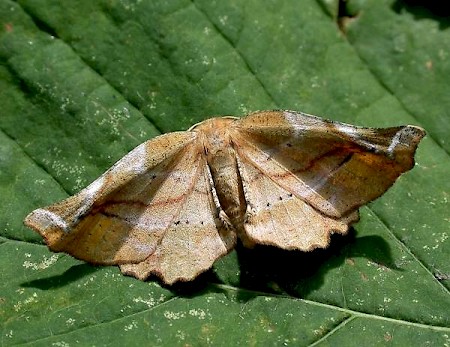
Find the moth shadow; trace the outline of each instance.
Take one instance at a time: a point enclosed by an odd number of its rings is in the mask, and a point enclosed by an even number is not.
[[[43,290],[56,289],[63,287],[79,279],[89,275],[94,272],[98,270],[96,267],[91,265],[87,263],[72,266],[63,273],[45,278],[38,279],[22,283],[20,287],[31,288],[35,288]]]
[[[166,285],[160,280],[158,280],[160,286],[165,288],[169,290],[174,294],[181,297],[190,298],[202,295],[206,293],[215,292],[221,291],[221,290],[211,286],[211,283],[220,283],[220,280],[214,271],[211,269],[197,276],[194,280],[186,282],[180,281],[175,283],[171,285]],[[155,276],[150,279],[155,281]]]
[[[356,237],[356,231],[352,227],[346,236],[338,235],[332,235],[330,246],[326,249],[317,249],[310,252],[288,251],[268,246],[258,246],[253,249],[248,249],[241,246],[237,247],[237,253],[240,270],[239,288],[238,299],[244,301],[250,300],[261,293],[271,293],[291,296],[301,298],[316,290],[322,286],[328,273],[344,265],[346,261],[351,264],[354,258],[365,258],[376,264],[392,269],[399,270],[394,263],[388,243],[380,236],[370,236]]]

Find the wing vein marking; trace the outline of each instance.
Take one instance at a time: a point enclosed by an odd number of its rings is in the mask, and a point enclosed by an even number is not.
[[[138,220],[131,220],[125,217],[118,214],[113,213],[104,211],[100,211],[102,212],[98,212],[98,213],[110,218],[113,218],[118,219],[132,226],[136,226],[136,225],[146,228],[144,227],[148,228],[150,226],[147,224],[142,223]]]
[[[174,220],[176,220],[184,206],[187,199],[191,194],[195,186],[195,182],[197,182],[199,174],[199,170],[201,167],[198,160],[196,160],[197,156],[193,157],[192,162],[197,165],[197,167],[187,190],[174,201],[179,201],[179,206],[166,226],[160,229],[162,232],[160,237],[156,243],[155,250],[160,246],[167,232],[173,224]],[[150,225],[143,224],[138,220],[132,221],[122,216],[109,212],[100,210],[100,213],[117,218],[124,221],[128,224],[132,225],[136,225],[136,224],[148,229]],[[167,179],[168,175],[165,175],[163,180],[160,183],[166,179]],[[181,159],[185,156],[181,156],[179,163],[180,162],[184,161]],[[148,206],[152,206],[152,204],[147,205],[142,203],[143,205]],[[114,203],[110,205],[114,207]],[[139,204],[142,202],[135,202]],[[152,253],[148,255],[151,256]],[[164,203],[163,201],[160,203]]]
[[[173,223],[173,222],[179,215],[181,211],[185,204],[187,198],[189,197],[193,190],[198,179],[199,173],[199,171],[201,167],[198,160],[194,160],[195,163],[197,163],[197,167],[193,176],[190,186],[185,195],[183,202],[181,202],[179,207],[174,214],[173,217],[170,221],[167,226],[164,230],[156,245],[155,250],[159,245],[160,247],[161,243],[165,236],[168,230]]]
[[[111,206],[115,206],[114,201],[110,203],[106,202],[100,205],[94,210],[92,212],[100,213],[106,216],[110,215],[124,222],[132,227],[138,225],[144,227],[144,229],[149,230],[149,225],[140,223],[139,218],[133,220],[129,219],[125,216],[121,216],[117,214],[105,211],[105,209]],[[168,178],[170,171],[176,167],[178,162],[181,162],[181,159],[184,157],[183,150],[179,150],[171,160],[169,157],[164,158],[164,160],[155,167],[159,167],[167,160],[169,160],[165,169],[168,170],[164,175],[159,181],[158,184],[161,185],[164,180]],[[159,245],[162,239],[173,221],[172,219],[165,228],[154,228],[157,230],[163,230],[161,237],[156,244]],[[95,246],[95,252],[101,251],[101,244],[97,243]],[[113,167],[107,171],[112,171],[112,168],[117,167],[117,162]],[[140,203],[145,206],[150,206],[138,201],[134,203]],[[154,181],[153,181],[145,186],[148,188]],[[105,232],[102,236],[102,240],[105,236]],[[90,213],[90,215],[94,215],[94,213]],[[178,157],[180,161],[177,161]],[[189,194],[184,194],[187,196]],[[163,201],[160,203],[164,203]],[[181,202],[181,206],[183,205]]]
[[[266,208],[266,211],[267,209],[270,216],[270,219],[272,227],[274,233],[276,233],[278,229],[281,229],[283,235],[285,235],[285,231],[284,228],[275,228],[274,218],[273,217],[272,208]],[[265,196],[267,195],[263,192],[260,193],[264,194]],[[265,182],[264,185],[267,188],[267,187]],[[266,190],[264,191],[268,191],[266,188]],[[268,201],[267,197],[266,200],[267,201]]]
[[[141,201],[123,200],[114,200],[103,203],[103,204],[94,210],[90,213],[91,215],[103,210],[109,207],[112,207],[120,205],[138,205],[138,206],[147,208],[151,207],[155,207],[155,206],[168,204],[175,203],[182,201],[188,193],[186,192],[176,197],[154,202],[146,203],[145,203]]]
[[[314,186],[309,186],[312,190],[316,191],[324,186],[327,182],[330,177],[331,177],[342,168],[342,170],[355,177],[356,175],[352,172],[347,170],[344,166],[345,164],[351,160],[354,154],[355,153],[351,152],[334,168],[325,176],[317,182]]]
[[[328,156],[336,155],[340,153],[344,153],[350,151],[346,157],[344,157],[342,165],[344,164],[352,158],[348,158],[349,155],[353,156],[356,153],[362,152],[358,149],[354,148],[338,147],[339,148],[334,148],[312,159],[309,165],[300,169],[292,170],[288,169],[278,161],[274,159],[269,155],[268,159],[275,163],[279,167],[281,168],[287,173],[283,174],[277,174],[272,176],[281,178],[289,176],[295,177],[298,181],[303,183],[306,185],[304,181],[299,178],[296,174],[300,173],[305,172],[316,166],[319,161],[324,158]],[[265,156],[268,156],[265,152],[251,142],[240,137],[239,141],[245,142],[246,146],[248,146]],[[333,170],[333,172],[340,167],[341,163]],[[292,160],[297,163],[299,161]],[[239,149],[239,146],[235,147]],[[238,145],[238,143],[234,144]]]
[[[290,236],[288,232],[285,227],[280,227],[276,229],[273,227],[274,228],[274,232],[281,232],[280,234],[286,239],[291,238],[288,236]],[[294,222],[291,217],[287,208],[286,204],[282,202],[279,202],[283,207],[286,212],[286,214],[289,219],[291,223],[291,225],[294,225]],[[272,212],[272,208],[268,208],[270,215],[273,216]],[[276,202],[272,205],[276,206]],[[271,218],[273,225],[273,218]],[[266,188],[268,188],[266,184],[265,183]],[[269,191],[269,189],[266,189],[266,191]],[[278,186],[283,189],[285,188]]]
[[[269,175],[264,171],[242,151],[239,150],[239,145],[238,147],[237,143],[233,142],[233,144],[237,153],[241,156],[246,158],[248,163],[258,170],[262,175],[268,176],[270,180],[274,182],[277,186],[287,191],[297,198],[304,202],[305,203],[323,216],[329,218],[333,218],[327,215],[319,209],[312,205],[305,199],[302,197],[298,195],[293,191],[288,188],[290,187],[285,187],[276,181]],[[303,183],[305,187],[310,187],[307,184],[296,176],[291,173],[299,182]],[[275,164],[284,169],[290,173],[285,167],[280,164],[275,160],[272,160],[276,163]],[[261,152],[263,152],[259,149],[256,149]],[[318,193],[316,192],[314,191],[314,193]]]
[[[282,203],[283,206],[286,212],[287,216],[289,219],[291,225],[294,226],[292,225],[297,225],[292,218],[291,214],[290,213],[286,203]],[[303,209],[298,209],[298,211],[302,213],[304,216]]]

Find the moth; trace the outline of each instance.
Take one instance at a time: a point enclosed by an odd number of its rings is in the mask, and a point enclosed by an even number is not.
[[[358,208],[382,195],[400,175],[414,166],[414,153],[425,132],[421,127],[403,126],[387,128],[365,128],[332,121],[295,111],[259,111],[240,119],[229,116],[209,119],[195,125],[187,131],[164,134],[141,144],[121,159],[101,176],[77,194],[53,205],[35,210],[26,217],[25,224],[40,234],[53,252],[66,252],[74,257],[94,264],[119,265],[122,273],[144,280],[154,273],[168,285],[178,281],[189,281],[210,268],[216,260],[230,252],[239,238],[244,245],[252,248],[255,244],[270,245],[289,250],[309,251],[327,247],[332,233],[346,234],[351,224],[359,220]]]

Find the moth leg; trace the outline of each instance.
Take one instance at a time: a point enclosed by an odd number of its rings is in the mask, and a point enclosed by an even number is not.
[[[218,213],[218,218],[223,225],[224,225],[227,230],[234,231],[234,227],[231,222],[224,210],[220,209]]]
[[[248,198],[250,190],[248,183],[241,177],[241,181],[243,189],[244,197],[246,204],[246,209],[243,221],[239,226],[237,231],[240,239],[245,248],[253,248],[257,243],[250,238],[249,238],[247,233],[244,228],[244,225],[249,223],[251,224],[253,220],[257,213],[256,208]],[[241,159],[237,155],[236,159],[239,175],[244,171],[242,166]]]

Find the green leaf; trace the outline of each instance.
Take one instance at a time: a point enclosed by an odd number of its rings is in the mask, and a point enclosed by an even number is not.
[[[450,345],[450,254],[448,201],[450,192],[449,169],[450,83],[449,18],[437,15],[435,8],[421,10],[400,0],[349,0],[344,4],[329,0],[247,1],[227,0],[115,1],[0,0],[0,239],[0,345],[26,344],[47,346],[98,345],[294,345]],[[186,129],[192,124],[215,115],[242,115],[256,109],[294,109],[364,126],[421,125],[429,132],[418,150],[416,167],[405,175],[381,198],[361,210],[361,220],[347,236],[333,236],[331,248],[307,253],[282,251],[268,247],[238,248],[193,282],[164,287],[155,279],[145,282],[122,276],[116,267],[95,267],[62,254],[50,253],[38,235],[22,225],[23,217],[35,208],[55,202],[84,187],[136,145],[163,132]]]

